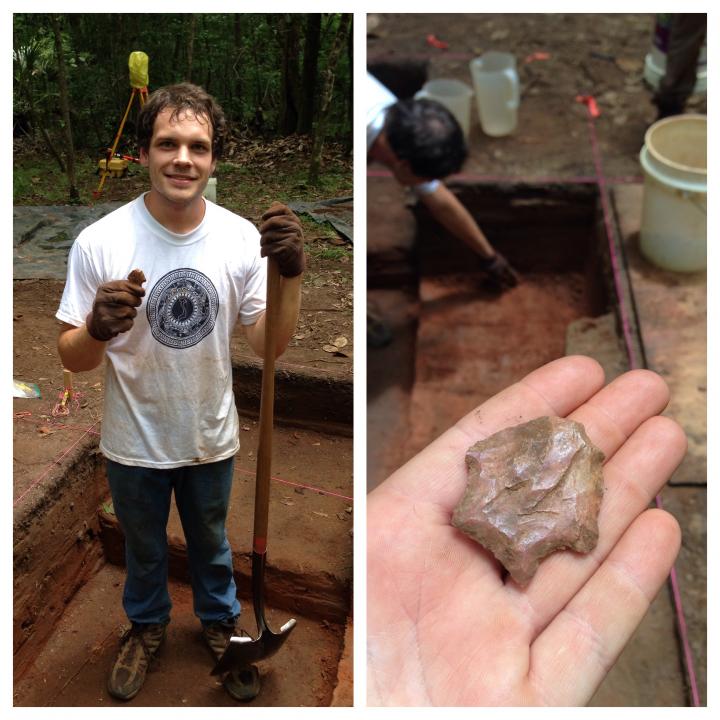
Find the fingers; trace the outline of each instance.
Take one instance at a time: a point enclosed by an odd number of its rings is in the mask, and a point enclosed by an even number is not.
[[[96,302],[111,305],[124,305],[138,307],[142,304],[142,298],[145,294],[145,290],[141,286],[129,281],[123,280],[103,284],[98,290],[96,296]]]
[[[86,319],[86,326],[90,335],[97,340],[106,341],[132,328],[133,322],[137,315],[137,309],[142,303],[142,298],[145,294],[144,288],[137,283],[127,280],[118,280],[105,283],[98,288],[92,310]]]
[[[580,591],[535,641],[531,647],[529,681],[536,687],[546,705],[581,705],[587,703],[639,624],[669,573],[680,546],[680,531],[676,520],[664,511],[653,509],[644,512],[632,523],[610,554]]]
[[[535,634],[539,633],[584,584],[609,553],[628,526],[647,506],[662,488],[681,461],[686,449],[686,440],[682,429],[670,418],[653,416],[665,407],[668,396],[666,385],[659,377],[647,371],[633,371],[622,376],[605,388],[570,416],[584,424],[590,438],[607,456],[603,471],[605,490],[598,519],[599,539],[596,547],[589,555],[579,555],[569,551],[556,553],[542,561],[537,573],[527,588],[521,591],[513,584],[508,585],[508,591],[524,594],[530,612]]]
[[[289,208],[281,203],[275,202],[262,217],[263,221],[259,229],[261,236],[260,241],[262,257],[271,257],[278,263],[280,274],[286,277],[293,277],[302,273],[305,268],[302,227],[298,218]]]
[[[568,552],[557,553],[543,561],[537,573],[526,590],[526,597],[535,635],[541,631],[547,624],[584,585],[610,553],[627,528],[659,492],[682,459],[686,447],[684,435],[675,422],[665,417],[656,417],[645,422],[631,437],[604,468],[606,490],[598,517],[599,533],[598,545],[590,554],[583,556]]]
[[[602,450],[608,461],[617,450],[642,422],[664,410],[669,400],[669,391],[667,385],[659,375],[647,370],[634,370],[624,374],[611,383],[571,414],[572,419],[582,423],[594,444]]]
[[[465,453],[470,445],[489,436],[503,428],[519,424],[543,415],[556,415],[564,417],[590,399],[603,386],[604,374],[600,365],[589,357],[571,356],[554,361],[531,373],[522,380],[496,395],[467,415],[390,477],[383,485],[414,498],[441,504],[449,515],[463,493],[466,484]]]
[[[261,217],[262,220],[265,220],[271,217],[278,215],[295,215],[290,208],[286,205],[278,201],[273,201],[270,207]]]
[[[272,234],[279,234],[288,235],[301,233],[301,227],[297,218],[293,214],[287,215],[274,215],[263,222],[259,229],[262,237]]]

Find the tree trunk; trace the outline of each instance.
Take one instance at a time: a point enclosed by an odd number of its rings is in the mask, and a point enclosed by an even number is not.
[[[50,20],[54,36],[58,75],[59,102],[64,126],[64,133],[67,145],[67,174],[69,186],[69,199],[71,203],[79,202],[79,194],[76,184],[74,149],[70,117],[68,88],[60,25],[58,16],[50,14]]]
[[[187,48],[187,61],[185,77],[186,82],[192,82],[192,75],[193,59],[196,23],[196,14],[190,14],[189,29]]]
[[[318,180],[327,122],[328,112],[332,98],[336,67],[341,48],[349,27],[352,15],[343,13],[328,55],[321,95],[321,100],[313,133],[313,141],[309,173],[309,180],[310,184],[316,184]]]
[[[243,41],[243,29],[242,14],[236,13],[233,18],[234,20],[234,48],[232,68],[232,93],[237,116],[242,120],[242,108],[243,84],[242,79],[243,59],[242,39]]]
[[[280,28],[283,46],[282,61],[282,92],[280,122],[280,131],[284,136],[296,132],[298,120],[298,89],[300,84],[299,63],[299,32],[298,17],[294,14],[285,14],[280,19]]]
[[[353,121],[354,85],[353,81],[354,75],[353,69],[354,63],[353,52],[354,18],[351,19],[348,31],[347,52],[349,68],[348,86],[348,90],[346,94],[347,112],[347,120],[349,131],[347,134],[346,150],[347,154],[351,156],[353,151]]]
[[[310,13],[307,19],[305,33],[305,44],[303,56],[302,83],[300,102],[300,109],[297,127],[297,132],[301,134],[307,134],[311,132],[315,104],[314,100],[316,96],[318,59],[320,46],[320,38],[322,15],[317,13]]]

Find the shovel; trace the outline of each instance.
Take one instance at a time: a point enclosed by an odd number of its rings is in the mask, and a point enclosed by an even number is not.
[[[257,460],[252,563],[252,593],[255,619],[259,633],[257,638],[246,636],[232,636],[224,653],[210,674],[216,675],[243,668],[273,655],[283,644],[296,624],[296,619],[289,619],[276,634],[267,625],[264,614],[264,579],[266,559],[272,443],[275,349],[276,344],[280,282],[279,270],[275,261],[268,257],[267,295],[265,319],[265,337],[260,412],[259,441]]]

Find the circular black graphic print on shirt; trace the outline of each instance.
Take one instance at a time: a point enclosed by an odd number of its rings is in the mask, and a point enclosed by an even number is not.
[[[169,347],[183,349],[197,344],[213,330],[218,311],[218,294],[210,279],[198,271],[186,268],[169,271],[153,288],[147,302],[147,314],[152,333],[156,340]]]

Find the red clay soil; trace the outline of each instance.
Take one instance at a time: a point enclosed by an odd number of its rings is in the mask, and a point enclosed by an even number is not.
[[[56,352],[57,322],[53,319],[64,283],[47,279],[14,282],[14,378],[39,384],[42,399],[14,399],[15,645],[23,650],[16,657],[16,673],[23,673],[36,657],[50,657],[41,649],[48,636],[52,647],[61,647],[74,633],[52,628],[77,591],[80,599],[90,591],[81,585],[104,562],[99,540],[98,510],[108,495],[97,445],[103,398],[103,369],[73,376],[79,396],[68,417],[54,417],[52,411],[62,393],[62,369]],[[295,593],[293,608],[311,608],[320,624],[323,618],[342,624],[351,607],[353,527],[352,496],[352,439],[301,428],[277,426],[275,430],[271,493],[268,583],[277,594]],[[352,357],[332,356],[313,346],[342,335],[350,340],[351,307],[345,280],[335,279],[332,286],[311,288],[306,308],[312,349],[297,339],[287,354],[298,364],[348,379],[352,368]],[[241,417],[241,449],[237,457],[228,529],[240,578],[249,575],[257,424],[252,418]],[[308,699],[302,700],[304,678],[291,699],[281,693],[269,704],[328,704],[332,693],[332,663],[328,666],[322,642],[308,637],[308,653],[325,668],[322,683],[307,685]],[[121,586],[115,582],[101,604],[93,606],[98,618],[107,612],[121,611]],[[80,679],[67,687],[59,704],[70,704],[89,701]],[[169,528],[172,549],[182,551],[182,533],[174,513]],[[175,666],[169,674],[177,691],[192,684]],[[330,633],[338,656],[342,626]],[[232,357],[238,356],[243,339],[236,335]],[[321,332],[314,323],[319,312],[331,319],[320,321]],[[112,508],[101,514],[112,524]],[[72,625],[84,638],[82,622]],[[305,657],[298,667],[311,664]],[[166,704],[157,695],[155,704]],[[271,591],[267,602],[275,604]],[[107,567],[99,577],[107,577]]]
[[[192,615],[192,597],[188,585],[171,581],[170,588],[173,605],[172,618],[166,639],[139,695],[128,703],[115,700],[106,691],[106,680],[117,652],[119,638],[126,621],[118,600],[124,577],[123,569],[108,564],[77,595],[67,608],[53,635],[30,669],[14,689],[14,706],[89,706],[102,707],[121,706],[218,707],[243,705],[229,696],[215,677],[210,675],[214,662],[201,637],[199,621]],[[292,634],[275,656],[259,664],[262,683],[261,694],[249,706],[321,706],[330,704],[343,642],[343,626],[297,616],[298,623]],[[242,627],[256,636],[251,602],[243,602]],[[290,617],[287,612],[268,609],[266,615],[269,625],[276,629]]]
[[[584,295],[584,277],[579,273],[561,274],[527,274],[517,287],[498,296],[491,296],[479,290],[480,277],[476,275],[446,276],[441,279],[425,278],[421,280],[421,307],[417,343],[415,379],[411,403],[412,426],[407,448],[409,458],[418,452],[470,410],[536,368],[564,354],[567,324],[587,313],[587,300]]]
[[[73,386],[80,393],[77,402],[72,404],[70,418],[54,417],[52,413],[62,396],[63,386],[62,366],[55,348],[59,324],[54,318],[65,283],[53,280],[23,280],[14,282],[13,333],[13,379],[37,383],[41,391],[41,399],[14,399],[14,449],[13,453],[14,493],[16,500],[48,469],[48,464],[58,459],[85,432],[94,437],[102,411],[104,369],[73,375]],[[345,280],[336,279],[337,287],[311,289],[304,312],[306,319],[301,321],[309,334],[306,338],[294,341],[278,363],[278,369],[285,363],[312,367],[339,377],[348,377],[352,371],[352,323],[351,299],[343,301],[349,291]],[[325,353],[320,347],[339,335],[347,337],[349,343],[341,350],[347,357]],[[232,342],[233,357],[244,354],[250,355],[241,330],[237,329]]]

